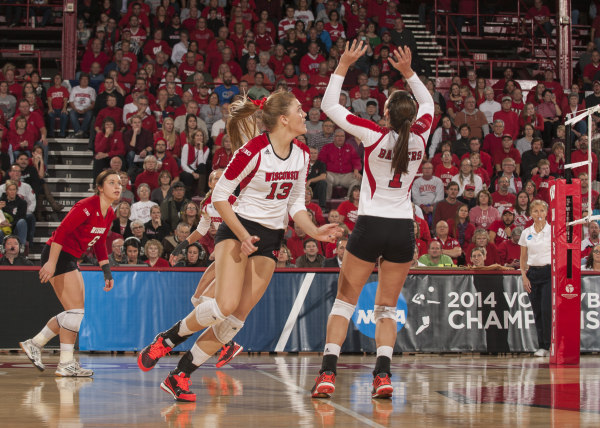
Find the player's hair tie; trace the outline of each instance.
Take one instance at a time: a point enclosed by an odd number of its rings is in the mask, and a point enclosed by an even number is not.
[[[258,100],[251,100],[253,104],[257,106],[261,110],[263,110],[264,106],[265,101],[266,103],[267,97],[263,97],[262,99]]]

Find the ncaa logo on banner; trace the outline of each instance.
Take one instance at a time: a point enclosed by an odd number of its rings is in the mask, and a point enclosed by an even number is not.
[[[359,297],[355,312],[352,317],[352,321],[362,334],[371,338],[375,338],[375,329],[376,325],[374,317],[375,296],[378,282],[370,282],[365,285]],[[407,311],[407,304],[405,299],[401,293],[397,304],[396,313],[397,331],[399,331],[405,326]]]

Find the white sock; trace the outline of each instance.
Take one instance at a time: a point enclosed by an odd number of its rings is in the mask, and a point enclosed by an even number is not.
[[[187,336],[192,334],[195,332],[188,328],[185,317],[181,322],[180,325],[179,329],[177,334],[181,337]]]
[[[74,355],[74,344],[72,344],[60,343],[60,363],[66,363],[73,360],[74,358],[73,353]]]
[[[195,343],[191,349],[190,351],[193,357],[192,362],[195,366],[200,366],[210,358],[210,357],[211,356],[206,353]]]
[[[56,333],[55,333],[46,325],[32,340],[33,343],[40,348],[43,348],[51,339],[57,335]]]
[[[334,343],[326,343],[323,355],[334,355],[338,358],[341,350],[341,346]]]
[[[383,356],[388,357],[391,361],[393,354],[393,347],[387,346],[379,346],[377,349],[377,357]]]

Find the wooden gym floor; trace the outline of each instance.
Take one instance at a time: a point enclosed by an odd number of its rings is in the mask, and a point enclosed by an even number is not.
[[[310,398],[309,391],[320,366],[320,357],[316,355],[240,355],[229,365],[216,371],[213,358],[192,375],[192,389],[198,396],[197,403],[175,403],[158,385],[179,360],[177,356],[165,357],[154,370],[144,373],[139,370],[134,355],[80,355],[81,364],[96,371],[93,379],[56,378],[53,373],[59,358],[49,353],[42,354],[47,368],[43,374],[32,367],[23,353],[0,355],[0,427],[223,427],[230,428],[253,427],[337,426],[344,427],[526,427],[600,427],[600,360],[597,355],[583,356],[579,368],[550,368],[546,360],[529,356],[503,357],[471,355],[411,355],[394,357],[392,364],[394,395],[392,400],[374,400],[370,397],[373,357],[343,355],[339,365],[335,396],[330,400]]]

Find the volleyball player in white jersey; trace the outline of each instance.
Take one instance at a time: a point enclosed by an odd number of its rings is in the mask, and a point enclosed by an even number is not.
[[[202,202],[201,207],[201,218],[196,230],[193,232],[173,250],[169,259],[171,265],[174,266],[178,260],[178,256],[184,252],[188,246],[203,238],[208,232],[211,227],[218,228],[223,221],[212,203],[212,193],[215,186],[222,175],[224,169],[218,169],[211,172],[208,179],[209,191]],[[215,266],[213,261],[203,274],[191,299],[192,304],[196,307],[205,300],[214,298]],[[221,367],[229,362],[243,351],[243,347],[231,340],[221,348],[216,365],[217,368]],[[160,343],[154,345],[155,350],[152,352],[158,354],[171,352],[171,348]],[[235,196],[231,195],[229,199],[230,204],[234,204],[236,200]],[[145,369],[138,358],[138,363],[141,369]]]
[[[411,68],[411,54],[409,49],[398,48],[389,60],[393,67],[404,75],[418,103],[418,112],[414,100],[407,91],[395,91],[385,103],[384,115],[389,127],[382,128],[372,122],[355,116],[338,103],[341,87],[349,66],[361,57],[367,49],[363,42],[358,44],[354,41],[351,46],[347,44],[336,71],[331,77],[321,105],[324,112],[340,127],[361,141],[365,148],[365,160],[356,225],[347,245],[338,281],[338,292],[328,320],[326,343],[321,370],[312,390],[312,397],[329,398],[335,389],[336,366],[341,346],[345,340],[349,322],[362,289],[373,270],[377,259],[381,257],[374,311],[376,326],[377,361],[374,372],[372,398],[388,398],[392,396],[390,364],[396,337],[396,309],[398,298],[411,265],[415,242],[410,190],[425,151],[425,145],[430,133],[434,104],[430,94]]]
[[[256,104],[246,99],[232,103],[228,127],[233,144],[243,140],[241,135],[253,135],[249,128],[256,128],[256,109],[262,109],[262,123],[268,131],[252,139],[237,151],[214,189],[212,200],[223,221],[216,235],[215,257],[216,275],[215,298],[202,302],[184,319],[165,332],[159,334],[154,342],[163,341],[172,347],[184,341],[193,333],[206,328],[190,351],[185,353],[176,367],[161,384],[161,388],[172,395],[177,401],[195,401],[197,396],[189,391],[190,375],[224,344],[230,341],[244,325],[244,321],[264,293],[274,271],[278,252],[289,214],[312,238],[333,243],[342,230],[336,225],[330,224],[316,228],[307,213],[304,202],[305,185],[309,161],[308,147],[294,138],[306,132],[305,116],[300,103],[291,93],[277,92]],[[146,351],[151,345],[142,351],[141,363],[148,370],[159,360]],[[241,190],[236,205],[232,207],[228,199],[239,184]]]

